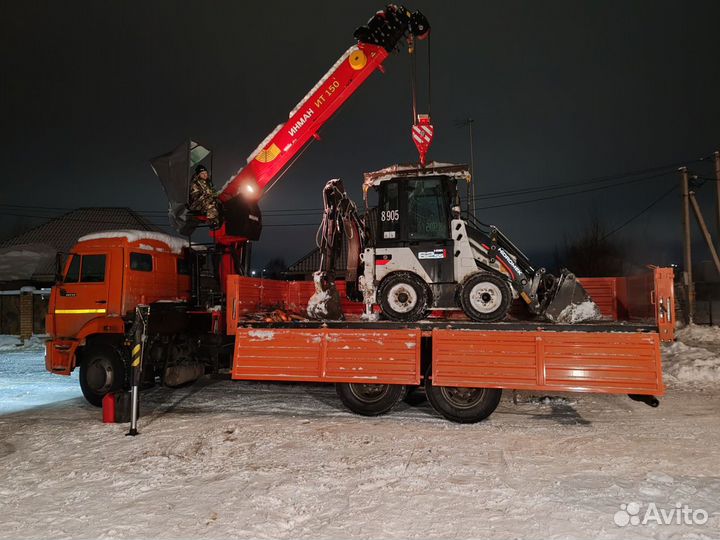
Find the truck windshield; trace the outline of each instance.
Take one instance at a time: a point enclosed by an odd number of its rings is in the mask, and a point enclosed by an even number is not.
[[[99,283],[105,280],[106,254],[83,255],[73,254],[66,274],[63,283]]]
[[[79,279],[81,256],[73,254],[69,265],[68,270],[63,281],[65,283],[78,283]]]

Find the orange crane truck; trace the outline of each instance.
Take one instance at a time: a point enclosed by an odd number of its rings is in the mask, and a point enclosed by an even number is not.
[[[82,392],[89,402],[99,406],[105,395],[128,388],[131,366],[141,365],[143,381],[176,386],[195,380],[203,374],[229,368],[235,380],[334,382],[342,402],[353,412],[370,416],[386,413],[413,387],[423,385],[434,410],[454,422],[477,422],[493,412],[503,389],[627,394],[654,406],[663,390],[659,342],[673,339],[674,307],[672,270],[659,268],[630,278],[578,279],[566,271],[558,279],[532,266],[526,256],[495,227],[484,228],[471,216],[461,217],[457,184],[470,178],[466,167],[425,162],[433,131],[429,116],[413,113],[412,137],[420,153],[420,165],[393,167],[366,176],[364,190],[379,191],[379,209],[368,209],[361,220],[337,182],[330,183],[322,229],[323,262],[314,282],[288,282],[248,277],[250,241],[258,239],[263,223],[258,201],[264,190],[282,174],[334,113],[403,42],[414,54],[415,42],[428,37],[430,26],[423,14],[390,4],[354,33],[358,42],[347,50],[282,123],[268,135],[218,195],[223,225],[212,231],[213,247],[196,247],[188,239],[141,231],[115,231],[80,237],[51,292],[47,326],[46,367],[53,373],[67,375],[79,367]],[[170,218],[178,231],[188,235],[207,218],[189,209],[191,174],[197,164],[209,162],[210,151],[191,141],[151,161],[170,201]],[[351,240],[345,281],[335,281],[333,260],[341,245],[334,233],[343,230]],[[323,320],[269,322],[253,315],[278,306]],[[329,316],[327,308],[333,295],[342,305],[344,316]],[[530,320],[507,320],[511,304],[530,315]],[[603,320],[585,321],[578,313],[588,307]],[[137,348],[140,318],[143,348]]]

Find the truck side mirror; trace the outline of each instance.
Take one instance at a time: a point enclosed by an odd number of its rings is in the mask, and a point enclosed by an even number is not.
[[[56,283],[60,283],[63,278],[62,273],[63,253],[57,251],[55,261],[55,274],[54,278]]]

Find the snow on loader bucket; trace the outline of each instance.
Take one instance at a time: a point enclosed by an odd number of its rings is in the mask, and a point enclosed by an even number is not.
[[[563,269],[560,277],[556,279],[547,296],[545,309],[543,315],[552,322],[570,324],[598,320],[602,317],[600,310],[584,288],[577,280],[574,274]]]
[[[340,295],[335,284],[334,280],[328,279],[324,272],[315,272],[314,276],[315,292],[308,302],[307,309],[307,314],[311,319],[320,320],[343,320],[344,317],[341,305]]]

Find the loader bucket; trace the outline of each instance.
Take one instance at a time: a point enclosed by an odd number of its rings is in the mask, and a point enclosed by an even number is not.
[[[573,274],[563,270],[552,291],[550,299],[546,306],[544,316],[552,322],[570,324],[599,320],[603,317],[598,307],[581,284],[577,280]]]
[[[307,314],[311,319],[322,320],[344,320],[339,293],[335,285],[334,280],[329,280],[319,272],[314,275],[315,292],[308,302],[307,309]]]

